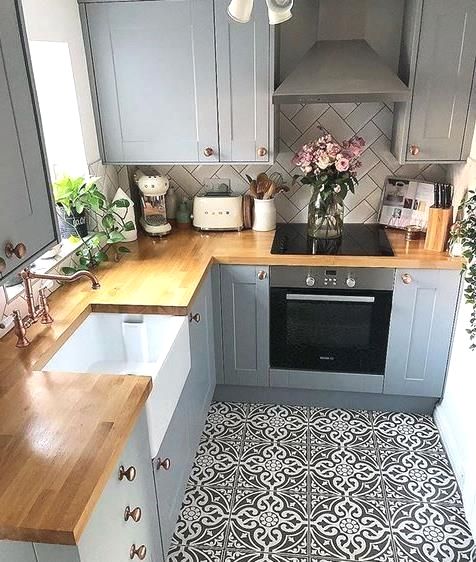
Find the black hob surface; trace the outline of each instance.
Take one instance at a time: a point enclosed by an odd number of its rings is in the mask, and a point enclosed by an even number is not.
[[[394,256],[393,251],[386,235],[385,228],[377,224],[345,223],[342,238],[333,240],[321,240],[308,237],[307,232],[307,224],[289,224],[279,223],[276,232],[270,254],[306,254],[323,255],[327,254],[340,255],[383,256]]]

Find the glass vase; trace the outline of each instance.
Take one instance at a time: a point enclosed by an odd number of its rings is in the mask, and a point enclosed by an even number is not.
[[[344,211],[343,200],[335,193],[326,189],[326,196],[321,196],[320,188],[314,188],[309,204],[308,211],[308,237],[325,240],[332,239],[337,239],[342,237],[344,218]]]

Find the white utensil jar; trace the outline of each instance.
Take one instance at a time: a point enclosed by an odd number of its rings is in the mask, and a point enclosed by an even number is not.
[[[276,211],[275,198],[262,200],[258,199],[254,199],[253,218],[253,230],[258,231],[271,231],[276,229]]]

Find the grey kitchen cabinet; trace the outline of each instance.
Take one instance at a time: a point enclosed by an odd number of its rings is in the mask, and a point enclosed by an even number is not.
[[[460,272],[452,270],[397,270],[396,277],[390,326],[384,389],[385,394],[405,395],[431,397],[441,397],[443,389],[460,286]]]
[[[476,94],[474,82],[474,73],[476,57],[476,5],[474,0],[456,0],[449,2],[442,0],[410,0],[405,21],[400,64],[400,74],[413,90],[411,103],[396,103],[393,137],[393,150],[400,162],[449,162],[465,160],[469,156],[476,117]]]
[[[209,162],[218,161],[219,155],[216,95],[215,51],[213,16],[213,0],[178,0],[138,1],[121,1],[86,3],[80,5],[89,66],[91,83],[101,150],[103,160],[110,163]]]
[[[157,456],[154,460],[156,493],[158,503],[161,534],[165,558],[169,548],[182,502],[187,482],[215,388],[215,358],[212,293],[211,275],[207,275],[193,303],[190,318],[191,369]]]
[[[224,383],[231,385],[269,386],[269,268],[265,267],[220,265],[221,273],[221,298],[223,342]]]
[[[48,173],[36,96],[20,0],[5,0],[0,5],[0,274],[0,283],[8,276],[32,261],[57,241],[57,229]],[[17,255],[8,251],[8,246],[17,247]],[[23,244],[24,248],[16,245]]]
[[[150,462],[150,451],[146,416],[144,412],[140,417],[101,496],[79,541],[76,546],[39,543],[0,541],[0,559],[14,562],[44,562],[117,562],[138,559],[137,555],[131,558],[132,548],[145,550],[145,561],[150,562],[163,562],[163,558],[154,488],[153,474]],[[135,513],[137,520],[125,517],[127,507],[131,511],[140,507],[140,518],[137,509]],[[127,470],[132,467],[135,472],[129,471],[129,477],[120,478],[121,467]]]
[[[247,161],[268,161],[272,155],[271,87],[273,62],[272,57],[273,34],[270,29],[264,4],[255,6],[253,21],[245,25],[232,22],[226,12],[227,1],[223,0],[128,0],[98,1],[79,0],[102,160],[111,163],[203,163]]]
[[[215,0],[215,22],[217,50],[216,54],[220,143],[220,161],[237,162],[269,161],[272,148],[270,141],[270,89],[271,67],[273,63],[272,48],[273,35],[270,30],[266,2],[255,3],[251,22],[245,25],[235,22],[227,15],[228,0]]]

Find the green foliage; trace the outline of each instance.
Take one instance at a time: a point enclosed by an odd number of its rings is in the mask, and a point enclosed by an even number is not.
[[[464,279],[466,283],[464,293],[466,303],[470,304],[473,309],[470,316],[470,325],[467,330],[471,342],[470,349],[476,350],[476,191],[469,191],[467,195],[460,206],[459,213],[463,217],[455,223],[451,230],[452,243],[457,239],[462,243],[464,261],[463,268]]]
[[[80,270],[96,268],[102,263],[110,259],[104,248],[109,245],[113,247],[115,260],[119,259],[119,255],[131,252],[126,246],[115,246],[125,240],[124,232],[134,230],[134,222],[124,220],[125,213],[119,211],[129,208],[130,202],[126,199],[119,199],[109,203],[106,198],[100,191],[96,183],[99,178],[93,177],[87,179],[83,177],[74,178],[70,177],[65,177],[53,184],[54,196],[57,204],[64,208],[67,215],[71,215],[73,209],[78,213],[85,211],[94,214],[101,229],[88,238],[82,238],[77,231],[78,237],[82,242],[81,247],[75,252],[76,258],[73,267],[62,267],[63,273],[70,274]]]

